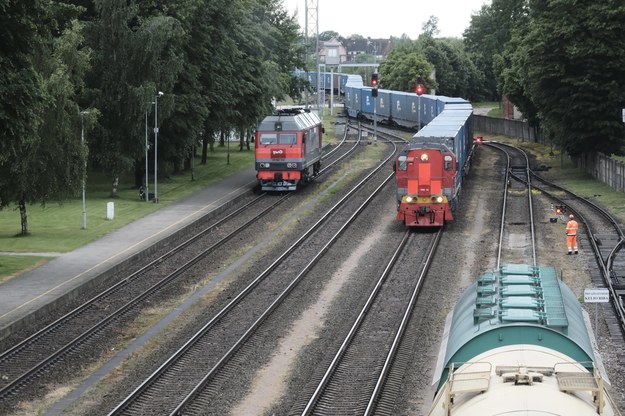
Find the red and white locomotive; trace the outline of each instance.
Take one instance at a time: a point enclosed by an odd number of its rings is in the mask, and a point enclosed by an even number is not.
[[[295,107],[278,109],[274,114],[267,117],[260,123],[256,131],[255,150],[257,178],[263,191],[287,191],[296,190],[299,184],[304,184],[319,173],[321,165],[321,158],[322,136],[324,129],[321,121],[317,115],[308,109]]]

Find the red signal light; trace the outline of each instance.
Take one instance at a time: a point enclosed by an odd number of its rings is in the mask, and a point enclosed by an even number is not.
[[[481,136],[476,136],[474,140],[474,143],[478,145],[482,144],[483,141],[483,137]]]
[[[372,95],[372,97],[377,97],[378,95],[378,74],[377,72],[373,72],[371,77]]]
[[[372,73],[371,80],[371,85],[373,88],[377,88],[378,86],[378,73]]]
[[[418,96],[420,96],[425,93],[425,88],[423,84],[416,84],[416,86],[415,91]]]

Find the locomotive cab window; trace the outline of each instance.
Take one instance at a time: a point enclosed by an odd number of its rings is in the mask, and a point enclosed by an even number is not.
[[[277,144],[277,134],[273,133],[261,133],[260,138],[260,144]]]
[[[452,157],[448,155],[447,154],[444,158],[444,169],[448,171],[453,169],[452,168],[453,164],[452,163]]]
[[[282,144],[292,145],[297,143],[297,139],[296,134],[286,134],[282,133],[279,137],[279,143]]]
[[[399,156],[398,159],[398,169],[404,171],[407,169],[407,157],[405,156]]]

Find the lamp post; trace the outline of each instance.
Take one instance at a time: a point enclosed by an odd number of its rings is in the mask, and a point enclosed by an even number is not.
[[[145,183],[144,200],[147,202],[149,199],[149,181],[148,160],[148,152],[149,148],[148,137],[148,113],[149,112],[145,111]]]
[[[85,179],[87,162],[85,158],[84,163],[84,168],[82,178],[82,229],[87,229],[86,214],[86,198]],[[87,111],[80,111],[81,119],[81,144],[83,152],[83,159],[84,157],[84,148],[85,144],[84,131],[84,115],[90,113]]]
[[[154,162],[155,166],[154,183],[154,203],[158,203],[157,182],[157,157],[158,135],[158,98],[163,96],[164,94],[163,92],[159,91],[155,97],[155,102],[154,100],[155,108],[154,126],[155,142],[155,151]]]
[[[374,111],[374,145],[378,146],[377,145],[377,97],[374,97],[373,99]]]

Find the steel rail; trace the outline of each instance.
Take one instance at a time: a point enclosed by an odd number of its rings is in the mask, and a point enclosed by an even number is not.
[[[436,234],[423,266],[422,270],[419,276],[410,300],[400,324],[397,333],[388,353],[383,367],[375,386],[364,414],[365,416],[373,414],[376,403],[382,391],[384,384],[392,366],[392,364],[399,348],[401,341],[404,336],[406,329],[419,294],[430,267],[441,238],[443,229],[441,227]]]
[[[394,154],[395,149],[378,167],[371,172],[330,209],[327,213],[314,224],[294,243],[262,272],[206,324],[190,339],[156,370],[115,408],[108,415],[120,414],[127,408],[144,392],[169,368],[209,330],[236,305],[246,296],[315,231],[326,221],[337,208],[345,203],[357,190],[363,184],[367,181],[383,167],[385,162],[389,160]],[[198,391],[202,386],[198,386],[194,391]],[[187,396],[192,396],[193,392]],[[191,399],[184,398],[185,401]],[[393,175],[386,179],[389,180]]]
[[[364,305],[334,357],[302,413],[302,415],[309,415],[329,381],[331,377],[345,353],[349,345],[355,336],[382,287],[396,262],[406,245],[411,234],[410,230],[407,229],[384,269],[382,273]]]
[[[147,264],[103,292],[92,298],[7,350],[0,354],[0,364],[15,361],[15,357],[29,346],[42,340],[46,336],[73,319],[88,311],[94,304],[107,298],[122,290],[142,275],[167,259],[179,253],[185,248],[192,244],[229,220],[235,218],[251,206],[257,206],[258,201],[267,196],[267,193],[262,193],[251,201],[239,207],[214,223]],[[202,257],[223,244],[290,197],[293,194],[286,194],[232,232],[166,277],[159,284],[155,285],[96,324],[74,338],[61,348],[56,348],[53,354],[39,361],[33,366],[0,388],[0,397],[5,397],[26,384],[27,380],[34,378],[38,373],[52,365],[79,345],[85,342],[118,316],[132,308],[133,304],[145,298],[199,261]],[[358,142],[342,156],[320,171],[320,175],[353,152],[358,144]],[[325,159],[344,144],[346,137],[346,133],[339,145],[323,157]],[[216,209],[222,208],[230,202],[226,202]]]

